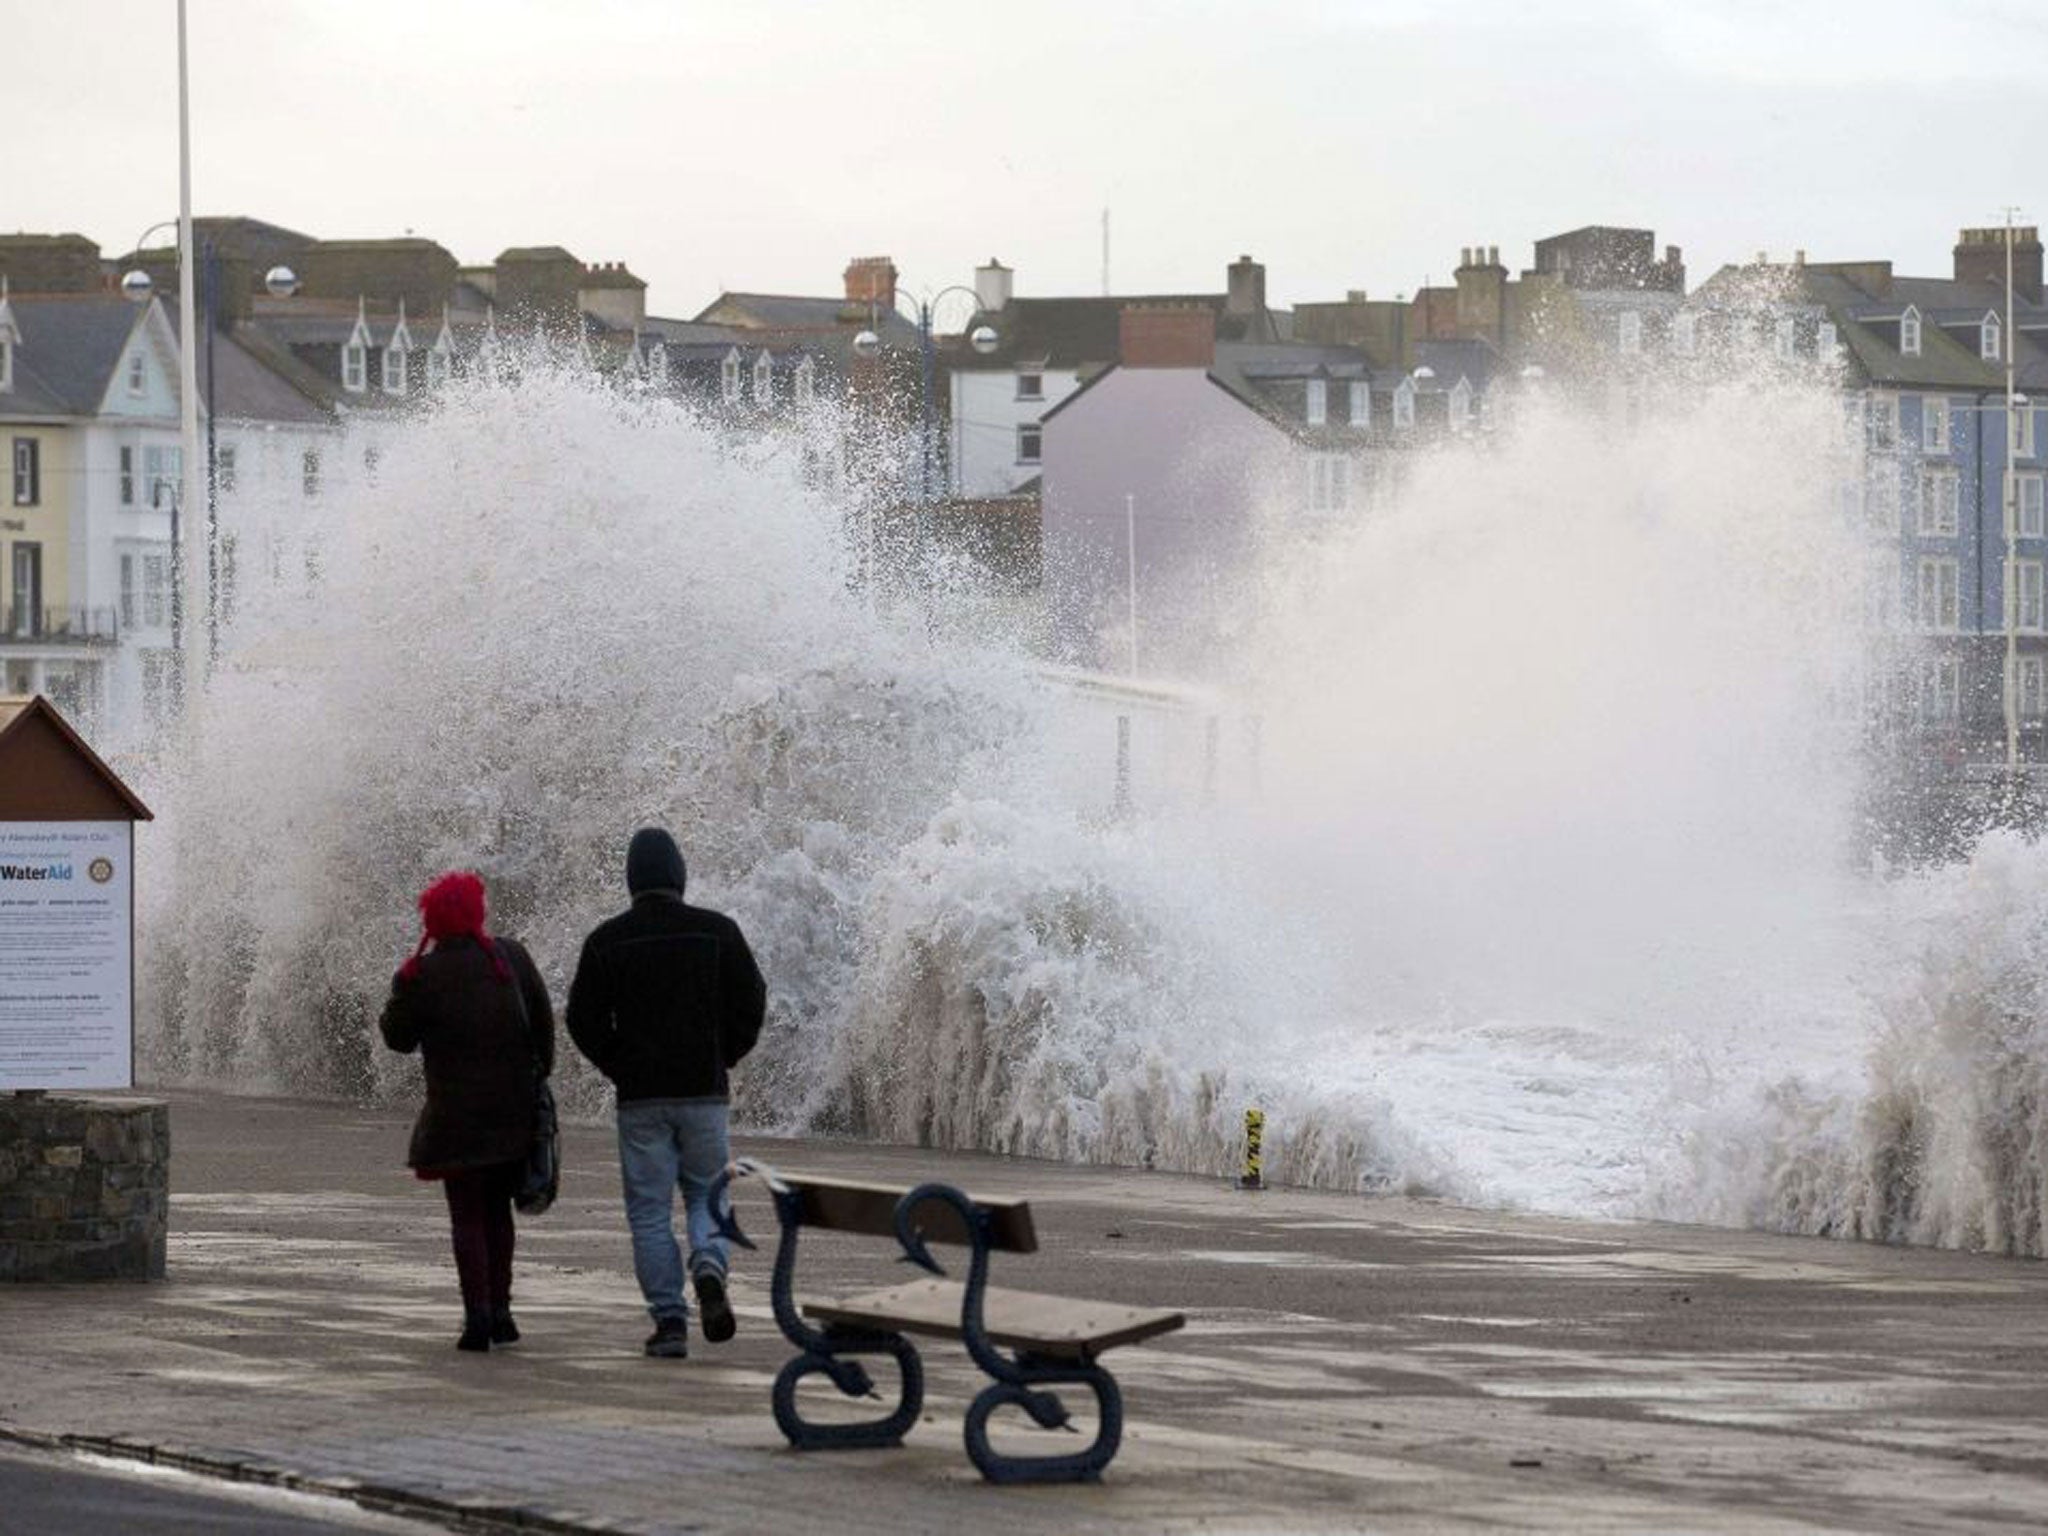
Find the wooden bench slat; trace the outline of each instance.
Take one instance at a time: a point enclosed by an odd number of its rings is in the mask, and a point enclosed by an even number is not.
[[[1084,1359],[1107,1350],[1178,1329],[1185,1324],[1185,1314],[989,1287],[983,1311],[989,1338],[998,1344],[1046,1355]],[[821,1322],[958,1338],[964,1285],[957,1281],[931,1278],[851,1297],[804,1303],[803,1314]]]
[[[801,1197],[804,1225],[879,1237],[893,1237],[896,1208],[908,1187],[839,1179],[817,1178],[777,1168],[775,1174]],[[991,1245],[993,1250],[1022,1253],[1038,1251],[1029,1201],[971,1196],[975,1204],[990,1213]],[[969,1241],[965,1224],[954,1207],[934,1199],[919,1210],[917,1219],[927,1241],[964,1245]]]

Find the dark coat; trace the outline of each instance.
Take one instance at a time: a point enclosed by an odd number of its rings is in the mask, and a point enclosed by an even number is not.
[[[566,1025],[577,1046],[615,1085],[619,1101],[674,1098],[725,1099],[729,1094],[728,1070],[746,1056],[757,1040],[765,1010],[765,984],[740,929],[728,916],[686,904],[676,890],[653,890],[637,895],[631,908],[596,928],[585,942],[569,994]]]
[[[444,940],[420,960],[413,977],[397,976],[379,1024],[384,1040],[395,1052],[421,1051],[426,1085],[426,1099],[414,1129],[407,1160],[416,1169],[438,1171],[472,1168],[523,1159],[533,1133],[537,1057],[540,1074],[551,1072],[554,1058],[554,1017],[545,985],[526,949],[511,939],[495,938],[513,979],[501,978],[482,947],[469,938]]]

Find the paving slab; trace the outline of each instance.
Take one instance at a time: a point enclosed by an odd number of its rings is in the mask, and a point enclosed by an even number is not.
[[[765,1254],[743,1258],[732,1287],[741,1335],[680,1362],[647,1360],[608,1132],[570,1126],[561,1203],[521,1227],[515,1303],[526,1341],[482,1357],[451,1348],[459,1321],[441,1197],[398,1168],[409,1117],[391,1109],[174,1093],[170,1273],[164,1283],[0,1288],[0,1435],[361,1498],[368,1506],[504,1529],[637,1532],[1187,1531],[2002,1531],[2048,1524],[2048,1270],[2036,1262],[1654,1224],[1599,1224],[1466,1210],[1429,1202],[1277,1190],[1245,1195],[1218,1181],[827,1142],[742,1139],[741,1150],[805,1171],[909,1184],[930,1176],[1033,1200],[1043,1251],[995,1265],[999,1284],[1188,1311],[1187,1330],[1109,1356],[1128,1408],[1123,1451],[1099,1486],[1002,1489],[982,1484],[961,1451],[960,1414],[982,1380],[954,1346],[928,1340],[926,1418],[900,1450],[796,1454],[768,1416],[769,1383],[789,1353],[767,1314]],[[885,1285],[907,1274],[878,1241],[807,1233],[800,1275],[822,1294]],[[752,1193],[742,1212],[764,1240],[774,1235],[767,1204]]]

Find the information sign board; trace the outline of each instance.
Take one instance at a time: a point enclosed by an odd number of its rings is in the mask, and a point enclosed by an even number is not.
[[[0,821],[0,1090],[129,1088],[133,1086],[133,824],[128,821]]]

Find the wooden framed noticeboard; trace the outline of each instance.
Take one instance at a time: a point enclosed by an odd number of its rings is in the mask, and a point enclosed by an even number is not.
[[[134,1072],[134,822],[152,815],[44,699],[0,698],[0,1090],[132,1088]]]

